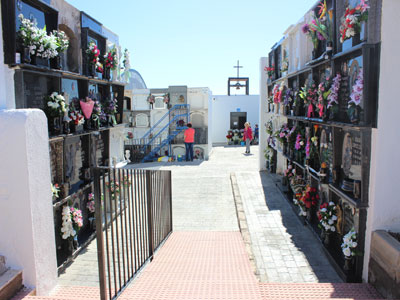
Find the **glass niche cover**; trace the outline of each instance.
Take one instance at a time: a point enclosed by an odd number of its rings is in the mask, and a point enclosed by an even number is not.
[[[78,84],[77,80],[73,79],[62,78],[62,92],[66,101],[67,104],[69,104],[74,100],[75,100],[79,99],[79,95]]]

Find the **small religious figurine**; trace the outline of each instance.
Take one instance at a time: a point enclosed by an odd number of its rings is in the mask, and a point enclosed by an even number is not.
[[[130,160],[130,150],[125,150],[125,158],[128,163],[132,162]]]

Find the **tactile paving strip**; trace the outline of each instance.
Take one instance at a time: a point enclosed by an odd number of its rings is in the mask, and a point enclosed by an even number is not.
[[[263,299],[284,299],[288,298],[303,299],[320,299],[339,298],[362,299],[382,299],[381,297],[371,285],[359,283],[293,283],[289,284],[271,283],[260,283],[260,289]]]

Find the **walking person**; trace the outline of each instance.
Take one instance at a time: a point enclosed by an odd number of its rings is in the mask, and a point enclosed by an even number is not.
[[[253,138],[252,130],[249,122],[246,122],[245,125],[245,127],[243,135],[243,139],[246,143],[246,154],[250,154],[250,143]]]
[[[258,124],[256,124],[254,130],[254,139],[253,144],[257,144],[256,145],[258,144],[259,136],[259,131]]]
[[[188,127],[184,132],[184,140],[186,152],[186,161],[193,161],[193,148],[195,131],[192,127],[192,125],[191,123],[187,123],[187,127]]]

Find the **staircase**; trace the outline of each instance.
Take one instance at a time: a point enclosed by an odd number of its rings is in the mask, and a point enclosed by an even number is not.
[[[170,145],[177,135],[187,128],[187,127],[184,125],[190,121],[190,109],[188,104],[176,104],[155,124],[150,129],[142,138],[142,140],[148,139],[147,143],[144,144],[140,152],[146,153],[146,149],[150,148],[152,150],[147,154],[146,154],[142,160],[142,162],[147,162],[152,161],[157,153],[164,147],[168,145],[169,147],[169,153],[171,153]],[[157,127],[168,117],[169,122],[157,132]],[[158,142],[162,134],[167,131],[169,133],[166,139],[165,139],[160,142]]]
[[[22,296],[28,295],[31,291],[22,287],[22,271],[13,270],[6,267],[6,261],[4,256],[0,256],[0,299],[3,300],[11,299],[14,295],[20,294],[22,300]]]

